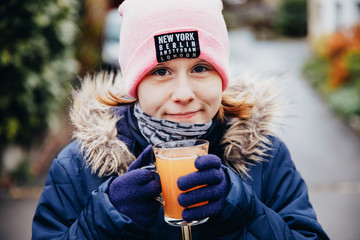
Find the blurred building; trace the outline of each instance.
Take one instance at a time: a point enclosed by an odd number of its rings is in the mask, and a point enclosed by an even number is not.
[[[360,0],[308,0],[308,36],[310,40],[314,40],[322,36],[330,34],[337,30],[351,27],[360,22]]]
[[[282,0],[263,0],[264,3],[270,7],[274,9],[275,9],[280,5],[281,1]]]

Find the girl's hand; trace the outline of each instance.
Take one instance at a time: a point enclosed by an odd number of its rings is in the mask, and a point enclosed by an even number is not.
[[[221,166],[221,160],[217,155],[207,154],[209,155],[199,156],[195,161],[195,167],[199,170],[197,171],[181,177],[178,180],[178,186],[181,191],[186,191],[195,187],[202,186],[202,187],[180,194],[178,198],[179,204],[185,208],[182,214],[184,220],[188,221],[200,219],[213,216],[218,214],[224,209],[225,201],[229,188],[229,184],[226,176]],[[196,207],[188,207],[198,203],[205,202],[208,201],[208,203],[202,206]]]
[[[157,218],[157,213],[161,205],[155,198],[160,194],[161,190],[160,182],[150,170],[140,168],[153,162],[154,158],[152,147],[148,146],[143,152],[129,167],[128,172],[118,177],[110,184],[109,191],[109,196],[111,201],[118,211],[132,219],[136,223],[141,226],[146,228],[150,228]]]

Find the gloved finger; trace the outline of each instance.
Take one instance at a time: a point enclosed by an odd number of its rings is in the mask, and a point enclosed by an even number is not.
[[[206,186],[187,192],[179,194],[178,200],[179,204],[184,207],[188,207],[198,203],[209,201],[209,202],[216,201],[222,198],[226,195],[226,190],[227,192],[226,186],[222,184],[218,185]]]
[[[111,184],[109,190],[109,194],[113,196],[117,196],[117,200],[129,201],[151,199],[155,199],[159,195],[161,191],[161,187],[159,179],[154,178],[153,174],[147,170],[143,169],[139,169],[123,175],[115,179]],[[137,174],[141,171],[146,174]],[[124,176],[126,175],[135,175],[133,176]],[[134,178],[134,176],[137,177],[139,178]]]
[[[189,208],[184,209],[182,213],[182,216],[185,221],[189,221],[201,219],[214,216],[220,213],[224,207],[225,203],[224,201],[219,201],[215,202],[210,202],[207,204],[202,206]]]
[[[155,177],[154,173],[149,170],[145,169],[135,169],[130,172],[123,174],[125,175],[120,176],[120,178],[125,178],[130,179],[127,181],[133,185],[143,185],[154,179],[155,179]]]
[[[141,194],[144,199],[154,199],[159,196],[159,195],[161,192],[161,185],[159,180],[155,178],[141,187]]]
[[[155,158],[154,151],[153,153],[152,145],[148,145],[135,161],[132,163],[130,165],[127,171],[132,171],[132,170],[140,168],[154,162]]]
[[[197,171],[178,178],[177,183],[178,186],[180,190],[185,191],[197,186],[199,186],[207,184],[211,185],[220,183],[225,177],[225,175],[222,169],[211,169],[200,172]]]
[[[199,156],[195,161],[195,167],[200,171],[213,168],[218,169],[221,167],[221,159],[217,156],[212,154],[208,154],[208,155]]]

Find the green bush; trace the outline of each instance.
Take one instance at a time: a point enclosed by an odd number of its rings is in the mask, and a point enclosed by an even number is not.
[[[307,61],[304,67],[304,73],[307,78],[315,87],[320,88],[327,85],[326,81],[327,81],[328,77],[328,73],[330,68],[330,64],[327,60],[323,58],[318,56],[314,56]]]
[[[12,179],[18,183],[25,183],[30,180],[34,177],[34,173],[31,170],[31,165],[28,159],[22,159],[13,171],[11,171],[9,175]]]
[[[360,46],[360,25],[355,25],[348,29],[344,29],[336,32],[320,40],[314,47],[314,54],[310,60],[308,60],[304,67],[304,74],[309,81],[315,86],[334,111],[357,132],[360,134]]]
[[[346,56],[346,61],[349,71],[350,78],[350,82],[352,82],[356,89],[360,97],[360,50],[356,51],[349,51]]]
[[[352,86],[342,86],[344,87],[338,89],[332,93],[329,97],[329,102],[331,106],[338,114],[346,119],[352,119],[350,118],[357,116],[355,115],[360,115],[360,95],[356,88]]]
[[[305,76],[314,87],[319,90],[321,94],[329,103],[332,109],[345,119],[350,119],[355,116],[360,114],[360,90],[359,86],[360,81],[359,74],[357,78],[341,87],[335,89],[330,86],[328,80],[329,78],[330,64],[328,59],[318,56],[314,56],[307,61],[304,67],[303,71]],[[359,63],[354,60],[355,56],[349,54],[348,59],[351,63],[350,66],[354,73],[359,70]],[[359,85],[356,87],[355,82]],[[356,60],[360,60],[360,58]]]
[[[77,24],[79,20],[80,1],[72,0],[8,0],[1,3],[0,10],[0,30],[1,34],[0,43],[0,72],[2,78],[0,82],[0,141],[3,148],[6,143],[14,143],[26,146],[48,126],[49,120],[59,109],[67,97],[67,87],[76,74],[78,64],[75,58],[75,47],[78,31]]]
[[[275,27],[280,34],[285,36],[294,37],[303,37],[307,35],[307,0],[282,0],[275,21]]]

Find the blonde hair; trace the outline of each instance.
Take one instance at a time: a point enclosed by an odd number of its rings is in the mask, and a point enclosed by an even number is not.
[[[246,99],[238,99],[232,96],[232,94],[228,94],[224,91],[222,98],[221,104],[217,114],[217,121],[223,122],[225,117],[233,117],[241,119],[246,119],[251,116],[254,104],[247,102]],[[108,91],[108,94],[104,96],[98,95],[97,97],[98,101],[108,106],[113,106],[111,107],[127,105],[134,103],[138,100],[126,95],[117,96],[110,91]]]

